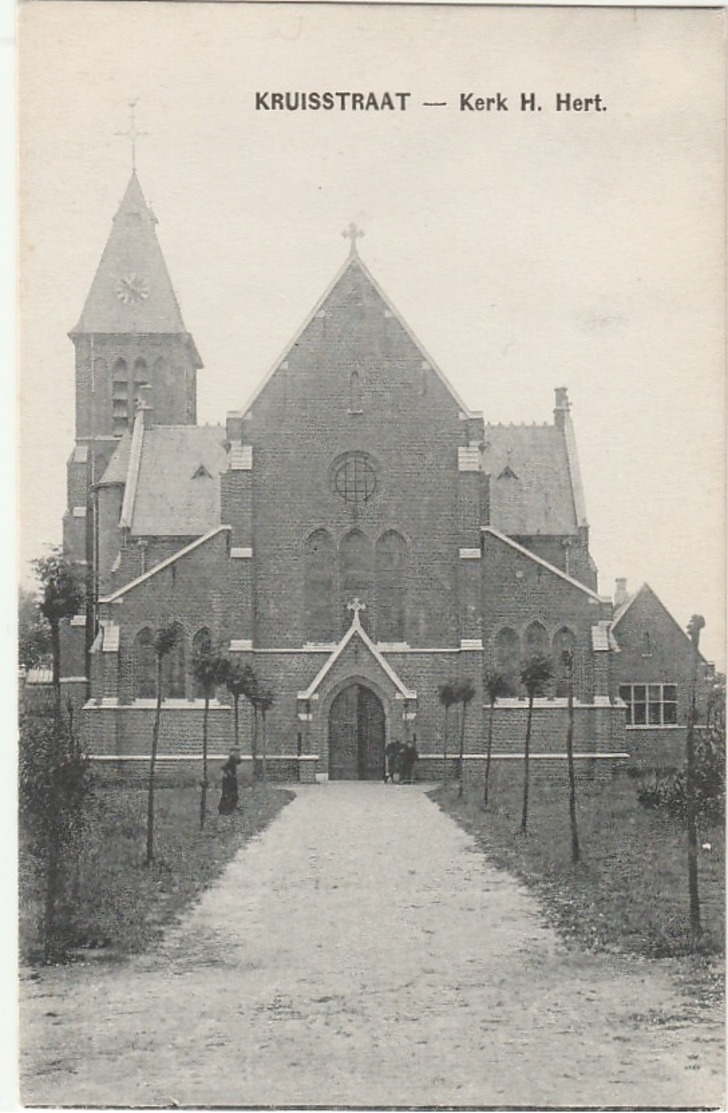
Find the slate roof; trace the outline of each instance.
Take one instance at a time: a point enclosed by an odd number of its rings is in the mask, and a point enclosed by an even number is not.
[[[126,482],[129,464],[131,441],[131,432],[126,430],[120,439],[98,484],[100,486],[106,486],[116,484],[122,484]]]
[[[73,333],[146,333],[183,334],[188,336],[155,231],[156,220],[146,203],[134,171],[113,223],[111,231],[79,321]],[[125,301],[118,296],[119,284],[130,277],[136,282],[145,295]]]
[[[556,425],[486,425],[481,467],[490,477],[490,525],[503,534],[518,536],[574,534],[578,529],[569,459],[564,431]]]
[[[140,463],[131,519],[131,536],[192,536],[204,534],[220,526],[220,473],[228,468],[228,455],[225,449],[226,431],[223,426],[154,426],[144,429]],[[200,465],[208,475],[200,473]]]

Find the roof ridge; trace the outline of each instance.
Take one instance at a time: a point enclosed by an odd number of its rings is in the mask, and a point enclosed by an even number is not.
[[[187,554],[222,531],[232,532],[232,526],[223,524],[210,531],[206,534],[196,539],[149,570],[108,596],[98,598],[98,604],[105,604],[118,602],[119,598]]]
[[[582,583],[515,541],[511,538],[490,526],[481,526],[481,532],[489,533],[555,574],[573,586],[578,588],[600,603],[607,603],[606,597],[602,597]]]

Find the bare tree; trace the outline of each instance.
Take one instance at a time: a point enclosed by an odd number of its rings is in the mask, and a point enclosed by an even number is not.
[[[489,671],[485,677],[484,686],[489,698],[490,708],[487,738],[484,786],[482,806],[483,810],[487,809],[488,801],[492,751],[495,706],[497,699],[506,695],[509,690],[508,678],[500,671]]]
[[[467,708],[475,695],[475,688],[470,679],[459,681],[456,686],[457,702],[462,704],[460,737],[458,765],[458,798],[462,798],[464,791],[464,757],[465,729]]]
[[[532,723],[533,705],[535,696],[543,694],[552,675],[551,659],[542,654],[536,653],[525,659],[522,665],[520,676],[528,697],[528,709],[524,750],[524,766],[523,799],[521,826],[521,831],[526,835],[528,827],[528,815],[530,776],[530,746]]]
[[[208,731],[209,705],[217,687],[225,684],[228,675],[229,663],[227,657],[213,646],[210,639],[206,636],[197,648],[192,663],[193,674],[202,688],[204,697],[202,754],[202,770],[200,804],[200,830],[204,829],[207,811],[208,771]]]
[[[444,709],[443,763],[443,782],[447,782],[447,765],[449,733],[449,716],[450,708],[458,702],[458,698],[456,693],[457,681],[449,681],[440,685],[438,689],[438,695],[439,701]]]
[[[699,947],[702,935],[698,879],[698,848],[696,814],[696,790],[695,729],[697,717],[697,678],[699,659],[699,648],[700,634],[705,625],[704,617],[696,614],[691,617],[687,630],[692,646],[692,661],[691,680],[686,739],[687,760],[686,777],[686,819],[688,850],[688,886],[689,896],[691,941],[694,950]]]
[[[66,827],[64,812],[64,771],[69,755],[63,752],[66,735],[62,715],[60,622],[78,613],[84,605],[85,597],[84,587],[73,566],[63,558],[60,550],[54,549],[48,557],[35,560],[33,566],[43,588],[39,608],[50,629],[54,720],[50,750],[48,754],[48,791],[46,801],[46,818],[48,834],[45,860],[44,928],[44,958],[49,962],[58,951],[58,904],[63,886],[62,872],[63,834]]]
[[[148,779],[146,844],[146,866],[151,865],[154,856],[155,774],[159,739],[163,693],[163,662],[176,645],[180,630],[175,624],[169,624],[157,630],[152,639],[155,658],[155,715],[153,728]]]
[[[577,863],[580,858],[580,849],[577,824],[574,756],[573,747],[574,725],[574,695],[573,672],[573,653],[569,650],[563,650],[562,659],[567,679],[567,706],[568,716],[566,744],[569,785],[569,809],[571,836],[572,862]]]
[[[241,665],[236,661],[231,661],[225,681],[225,685],[233,697],[234,719],[234,740],[236,749],[240,751],[239,724],[239,702],[241,696],[249,699],[249,693],[254,689],[254,674],[250,665]]]
[[[266,682],[262,682],[257,685],[255,696],[255,705],[261,716],[262,732],[262,776],[264,784],[267,783],[268,778],[267,759],[267,734],[266,715],[273,705],[275,697],[273,690]]]

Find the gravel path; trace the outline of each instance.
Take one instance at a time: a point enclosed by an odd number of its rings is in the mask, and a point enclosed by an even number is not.
[[[23,1098],[26,1104],[113,1106],[124,1105],[385,1105],[686,1106],[722,1104],[723,1084],[721,1016],[706,1014],[687,1022],[686,1005],[672,983],[669,964],[568,952],[544,921],[532,896],[511,876],[491,866],[471,838],[434,805],[419,787],[345,783],[297,787],[297,798],[230,864],[221,878],[154,952],[119,966],[88,966],[46,971],[22,984]]]

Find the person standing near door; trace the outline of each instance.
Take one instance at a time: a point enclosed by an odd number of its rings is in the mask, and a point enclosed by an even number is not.
[[[394,776],[397,771],[398,759],[400,748],[399,741],[391,740],[385,748],[385,772],[384,779],[385,783],[394,783]]]

